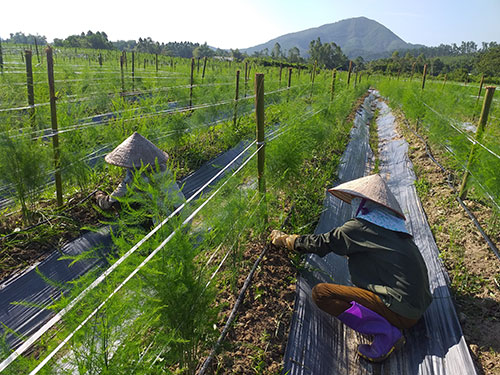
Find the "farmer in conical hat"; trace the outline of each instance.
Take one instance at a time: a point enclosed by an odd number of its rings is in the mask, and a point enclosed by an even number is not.
[[[119,145],[105,157],[105,161],[110,164],[126,168],[126,174],[123,180],[109,196],[100,190],[96,194],[96,201],[100,208],[105,209],[109,209],[113,204],[117,202],[116,197],[122,197],[126,194],[128,186],[130,186],[133,180],[133,171],[146,165],[148,173],[154,171],[157,162],[161,173],[166,174],[170,174],[167,167],[168,154],[161,150],[151,142],[135,131],[134,133]],[[186,199],[174,180],[169,186],[167,191],[168,197],[174,201],[173,205],[177,207]],[[148,176],[143,173],[143,178],[148,181]]]
[[[315,286],[312,291],[312,297],[316,305],[324,311],[336,317],[348,326],[360,333],[373,335],[374,339],[372,345],[359,345],[358,352],[365,359],[376,362],[386,359],[394,349],[404,345],[405,341],[400,329],[407,329],[416,324],[431,302],[432,298],[429,287],[427,268],[419,251],[405,225],[405,217],[396,199],[382,178],[377,174],[350,181],[328,190],[331,194],[352,205],[353,219],[327,233],[315,235],[289,235],[276,230],[271,233],[272,244],[302,253],[314,253],[322,257],[330,252],[348,257],[349,270],[352,283],[356,286],[350,286],[322,283]]]

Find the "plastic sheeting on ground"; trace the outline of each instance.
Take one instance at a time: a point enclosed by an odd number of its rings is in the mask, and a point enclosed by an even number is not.
[[[394,117],[386,104],[376,99],[376,93],[372,92],[366,99],[360,112],[356,116],[350,142],[343,156],[339,171],[339,184],[369,174],[372,153],[369,147],[369,120],[372,115],[371,105],[376,105],[380,111],[378,119],[380,172],[397,198],[407,218],[407,225],[427,264],[433,302],[417,325],[404,332],[407,342],[402,349],[394,353],[383,363],[373,364],[360,358],[356,350],[359,343],[370,343],[366,337],[345,326],[341,322],[317,308],[311,298],[312,287],[321,282],[330,282],[351,286],[346,259],[332,253],[322,258],[309,254],[306,259],[306,270],[302,272],[297,283],[297,292],[294,311],[284,361],[284,373],[289,375],[372,374],[476,374],[475,369],[467,347],[447,285],[447,275],[438,257],[439,253],[414,186],[415,178],[407,153],[408,145],[396,132]],[[351,217],[351,207],[328,193],[324,201],[325,209],[314,233],[323,233],[341,225]]]
[[[76,262],[72,265],[70,259],[60,260],[60,256],[75,256],[94,248],[102,254],[108,251],[112,244],[109,227],[103,227],[97,232],[88,232],[77,239],[63,246],[61,250],[53,253],[39,264],[18,275],[12,277],[0,284],[0,327],[0,335],[4,334],[4,325],[10,329],[16,331],[18,335],[10,333],[6,334],[6,340],[10,347],[14,348],[21,344],[23,339],[20,335],[28,337],[47,320],[54,314],[52,311],[44,308],[59,298],[62,292],[66,292],[69,288],[68,282],[74,280],[99,265],[105,265],[105,256],[87,259]],[[29,304],[14,304],[14,302],[25,302]],[[58,288],[57,284],[67,287]],[[50,284],[45,280],[51,280]]]

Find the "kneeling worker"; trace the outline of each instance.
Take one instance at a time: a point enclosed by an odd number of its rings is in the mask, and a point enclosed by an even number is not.
[[[365,359],[376,362],[383,361],[396,349],[404,345],[405,340],[400,330],[409,328],[416,324],[432,301],[429,285],[427,269],[419,250],[407,230],[404,222],[405,218],[397,201],[382,178],[377,174],[349,181],[327,191],[353,206],[353,219],[327,233],[315,235],[290,235],[274,230],[271,234],[272,244],[303,253],[314,253],[322,257],[330,252],[347,257],[351,279],[354,286],[349,286],[323,283],[315,286],[312,291],[312,297],[317,306],[324,311],[336,317],[346,325],[360,333],[375,336],[372,345],[358,345],[358,353]]]
[[[102,209],[106,210],[112,207],[117,202],[117,198],[125,196],[127,190],[132,184],[134,178],[133,171],[146,166],[145,172],[140,176],[149,184],[151,173],[158,172],[167,178],[165,180],[173,180],[173,177],[167,167],[168,155],[148,140],[138,133],[135,132],[119,145],[104,158],[107,163],[121,167],[126,168],[126,173],[124,178],[115,190],[109,195],[99,190],[95,196],[98,206]],[[171,181],[164,189],[169,202],[157,202],[162,205],[166,203],[175,207],[179,206],[186,200],[175,181]],[[156,162],[160,170],[155,170]]]

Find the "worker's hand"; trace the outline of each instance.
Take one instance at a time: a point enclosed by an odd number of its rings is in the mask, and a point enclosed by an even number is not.
[[[103,191],[99,190],[95,193],[95,198],[98,202],[99,201],[106,197],[107,196]]]
[[[270,235],[270,239],[273,245],[280,247],[285,247],[289,250],[294,250],[294,246],[296,238],[300,236],[296,235],[289,235],[283,232],[277,230],[273,230]]]
[[[114,202],[110,200],[108,195],[103,192],[99,190],[95,194],[96,203],[101,209],[106,210],[110,209]]]

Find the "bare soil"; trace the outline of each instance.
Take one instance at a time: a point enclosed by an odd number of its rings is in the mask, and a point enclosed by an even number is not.
[[[268,244],[250,244],[244,254],[244,258],[248,263],[248,271],[261,252],[264,246],[270,246],[255,275],[252,283],[238,312],[238,316],[225,341],[224,348],[212,363],[212,374],[281,374],[282,360],[286,346],[288,334],[295,296],[296,270],[293,266],[285,250]],[[222,315],[222,321],[226,321],[236,300],[235,295],[226,290],[218,296],[218,303],[227,306]],[[238,286],[242,286],[247,275],[244,271],[239,277]]]
[[[447,183],[448,177],[427,155],[424,143],[406,127],[413,126],[407,122],[402,114],[396,111],[399,129],[409,143],[409,155],[418,179],[417,189],[440,252],[441,257],[450,277],[450,287],[455,299],[455,304],[466,340],[479,374],[500,374],[500,261],[491,250],[472,221],[455,198],[455,194]],[[493,211],[481,202],[467,199],[466,204],[474,213],[478,220],[486,229],[494,243],[498,246],[500,242],[498,227],[490,224],[496,222]],[[431,150],[440,163],[446,165],[446,156],[437,150]]]
[[[95,202],[90,192],[81,192],[73,195],[61,210],[54,209],[57,204],[53,201],[40,202],[37,208],[33,213],[32,223],[29,227],[23,222],[20,212],[1,219],[0,224],[0,281],[1,281],[18,272],[43,260],[55,250],[59,250],[65,244],[78,237],[82,232],[82,227],[98,225],[105,217],[92,206]],[[110,212],[111,215],[117,212]]]

